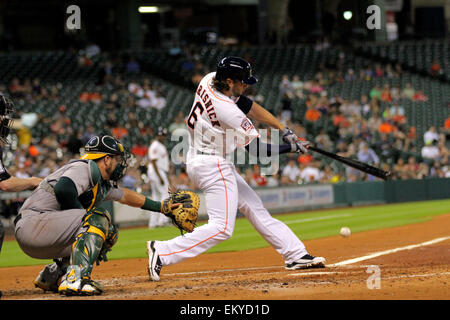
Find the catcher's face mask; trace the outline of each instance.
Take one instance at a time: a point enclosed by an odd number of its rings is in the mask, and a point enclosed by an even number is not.
[[[7,144],[8,142],[7,138],[10,132],[10,129],[12,125],[13,121],[12,116],[14,109],[14,105],[12,101],[4,96],[5,95],[0,95],[0,142]]]
[[[126,170],[128,166],[128,161],[130,157],[130,154],[119,141],[111,136],[107,135],[101,136],[95,136],[90,139],[86,145],[85,148],[86,153],[83,155],[81,159],[97,160],[106,156],[112,156],[110,157],[118,156],[119,160],[112,173],[110,177],[110,180],[117,182],[123,178],[125,174]]]

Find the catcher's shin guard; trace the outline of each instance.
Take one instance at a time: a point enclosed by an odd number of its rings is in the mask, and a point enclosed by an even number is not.
[[[69,295],[76,294],[86,295],[99,294],[103,291],[100,285],[89,278],[91,274],[94,262],[96,262],[102,249],[104,243],[107,237],[111,219],[109,212],[102,208],[92,208],[84,218],[84,222],[83,226],[87,229],[79,234],[72,248],[71,263],[61,284],[58,289],[60,293]]]

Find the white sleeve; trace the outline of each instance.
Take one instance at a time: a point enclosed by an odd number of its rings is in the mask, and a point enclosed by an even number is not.
[[[225,130],[233,130],[230,133],[233,137],[238,147],[242,147],[247,145],[255,138],[260,137],[258,132],[252,123],[240,109],[236,106],[230,106],[230,108],[225,112],[222,111],[217,113],[218,118],[221,123],[226,125]],[[228,137],[228,131],[227,134]]]
[[[150,147],[148,152],[149,160],[157,160],[159,158],[159,154],[157,146],[154,142]]]

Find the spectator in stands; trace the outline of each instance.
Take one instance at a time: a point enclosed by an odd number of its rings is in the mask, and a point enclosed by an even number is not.
[[[442,129],[443,134],[445,138],[445,140],[450,141],[450,117],[446,118],[448,119],[445,119],[443,128]]]
[[[125,188],[127,188],[131,190],[136,191],[139,185],[140,177],[139,171],[136,168],[132,167],[127,170],[125,175],[122,180],[121,185]]]
[[[423,102],[428,100],[428,97],[424,94],[422,90],[417,90],[417,91],[414,95],[413,99],[414,101]]]
[[[82,141],[82,133],[77,131],[70,128],[69,133],[70,131],[70,135],[66,145],[67,150],[71,153],[72,157],[74,158],[80,155],[80,149],[84,147],[85,144]]]
[[[322,183],[328,183],[332,182],[334,177],[336,176],[335,173],[333,173],[330,166],[329,165],[325,165],[324,164],[323,169],[321,172],[321,176],[319,182]]]
[[[412,178],[416,179],[421,179],[425,178],[429,176],[429,165],[423,162],[420,162],[418,166],[419,168],[415,177]]]
[[[279,87],[280,94],[282,95],[286,95],[291,99],[295,98],[294,97],[294,93],[291,81],[290,80],[288,75],[286,74],[285,73],[282,77]]]
[[[267,182],[266,187],[278,187],[280,184],[280,178],[278,172],[277,172],[272,175],[267,176]]]
[[[352,109],[349,100],[346,99],[345,98],[339,108],[339,111],[347,118],[352,115]]]
[[[163,94],[160,90],[156,90],[153,107],[157,109],[157,110],[161,110],[166,107],[167,101],[166,103],[166,99]]]
[[[430,169],[430,177],[445,178],[445,173],[440,163],[436,161],[432,164],[432,165]]]
[[[388,119],[390,120],[381,121],[383,122],[379,125],[378,130],[379,133],[385,133],[389,134],[393,133],[396,129],[392,122],[392,120]]]
[[[379,158],[376,154],[373,149],[369,148],[370,147],[366,144],[368,143],[363,143],[362,147],[360,147],[358,154],[357,152],[357,157],[359,161],[373,165],[378,166],[379,162],[380,162]]]
[[[325,129],[322,128],[319,133],[315,138],[314,141],[317,147],[321,148],[325,150],[331,150],[333,143],[330,138],[328,134],[326,133]]]
[[[382,91],[381,90],[380,99],[383,102],[392,102],[392,98],[389,84],[385,84]]]
[[[398,103],[400,101],[402,94],[401,90],[400,85],[397,84],[392,87],[390,92],[391,94],[392,101],[395,103]]]
[[[8,88],[10,94],[12,98],[24,98],[25,96],[25,90],[23,86],[20,82],[20,80],[16,77],[14,77],[11,82],[11,83]]]
[[[396,163],[393,167],[392,174],[393,172],[393,178],[399,180],[403,180],[408,179],[408,176],[407,167],[403,158],[401,157],[399,157]]]
[[[391,157],[392,153],[392,144],[393,144],[392,140],[388,134],[384,133],[380,133],[380,136],[378,141],[374,142],[373,146],[372,146],[377,155],[381,158],[381,161],[385,161]]]
[[[130,151],[132,155],[138,156],[142,158],[146,157],[146,156],[148,153],[148,148],[143,139],[142,138],[138,138],[136,142],[136,144],[134,144]]]
[[[156,100],[156,91],[152,89],[149,82],[145,82],[142,87],[142,91],[139,91],[137,95],[137,96],[141,98],[136,102],[137,105],[143,108],[149,109],[150,108],[155,107],[156,103],[155,98]]]
[[[281,117],[282,122],[285,123],[285,122],[290,120],[292,115],[292,99],[290,95],[286,93],[285,92],[282,96],[281,101],[282,106]]]
[[[414,100],[415,91],[411,84],[412,83],[406,83],[404,90],[403,88],[402,96],[405,98],[410,100]]]
[[[136,74],[140,73],[140,65],[134,57],[131,57],[129,61],[127,62],[125,72],[131,74]]]
[[[304,183],[308,183],[319,182],[321,178],[323,175],[320,170],[320,161],[311,161],[307,166],[302,169],[300,174],[300,178]]]
[[[92,137],[96,135],[94,126],[92,124],[88,124],[83,134],[82,135],[82,142],[84,146],[90,139]]]
[[[254,179],[253,171],[250,167],[245,170],[244,177],[245,180],[250,186],[255,187],[258,185]]]
[[[309,90],[312,93],[321,93],[325,90],[324,89],[320,83],[319,81],[315,80],[312,83],[312,84]]]
[[[294,96],[298,98],[298,99],[302,99],[304,97],[303,92],[304,83],[301,81],[299,76],[298,75],[294,75],[291,82],[291,86],[293,91]]]
[[[294,159],[290,159],[288,163],[283,169],[282,172],[282,176],[286,177],[286,182],[290,184],[296,184],[298,180],[300,175],[300,171]]]
[[[424,146],[421,150],[421,155],[424,159],[431,160],[438,160],[440,157],[440,151],[437,144],[437,141],[427,141]]]
[[[96,44],[94,42],[90,41],[87,45],[85,49],[85,56],[89,59],[91,59],[101,53],[101,51],[100,47]]]
[[[346,157],[350,157],[349,148],[347,142],[344,140],[342,139],[338,141],[336,147],[336,154],[340,156]]]
[[[186,129],[186,125],[184,122],[184,115],[182,111],[179,111],[173,122],[169,125],[168,130],[171,135],[175,130],[180,129]]]
[[[119,123],[117,123],[117,125],[112,128],[112,134],[115,138],[120,139],[121,139],[125,136],[127,136],[129,132],[126,127],[125,127]]]
[[[430,68],[430,73],[432,77],[436,77],[440,75],[441,70],[441,66],[439,64],[437,60],[433,60],[433,61]]]
[[[439,141],[439,135],[436,130],[435,126],[432,126],[424,133],[423,137],[425,145],[428,141],[429,142]]]
[[[35,78],[33,81],[32,86],[32,92],[34,97],[37,96],[39,96],[41,94],[42,88],[39,78]]]
[[[369,93],[369,96],[371,99],[376,98],[378,101],[381,97],[381,90],[378,84],[376,84],[371,90]]]
[[[359,101],[360,100],[355,99],[350,105],[350,115],[353,116],[360,117],[362,113],[362,107]]]
[[[406,122],[405,111],[404,107],[398,104],[399,103],[394,103],[389,109],[393,122],[397,124],[405,124]]]
[[[253,174],[253,179],[256,183],[256,186],[261,187],[266,186],[267,184],[267,180],[266,176],[261,174],[261,171],[259,166],[258,165],[254,165]]]
[[[320,119],[321,115],[321,111],[320,113],[313,105],[309,105],[305,114],[305,120],[311,122],[315,122]]]
[[[374,72],[375,76],[380,78],[384,76],[384,74],[381,64],[377,63],[375,66],[375,68]]]

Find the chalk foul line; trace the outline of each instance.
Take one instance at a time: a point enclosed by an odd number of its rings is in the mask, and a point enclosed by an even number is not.
[[[325,265],[328,267],[335,267],[352,264],[355,263],[371,259],[384,255],[395,253],[401,251],[414,249],[416,248],[430,245],[445,241],[450,239],[450,236],[446,236],[448,237],[443,237],[424,242],[418,244],[410,245],[402,247],[386,250],[369,254],[361,257],[345,260],[337,263]]]

